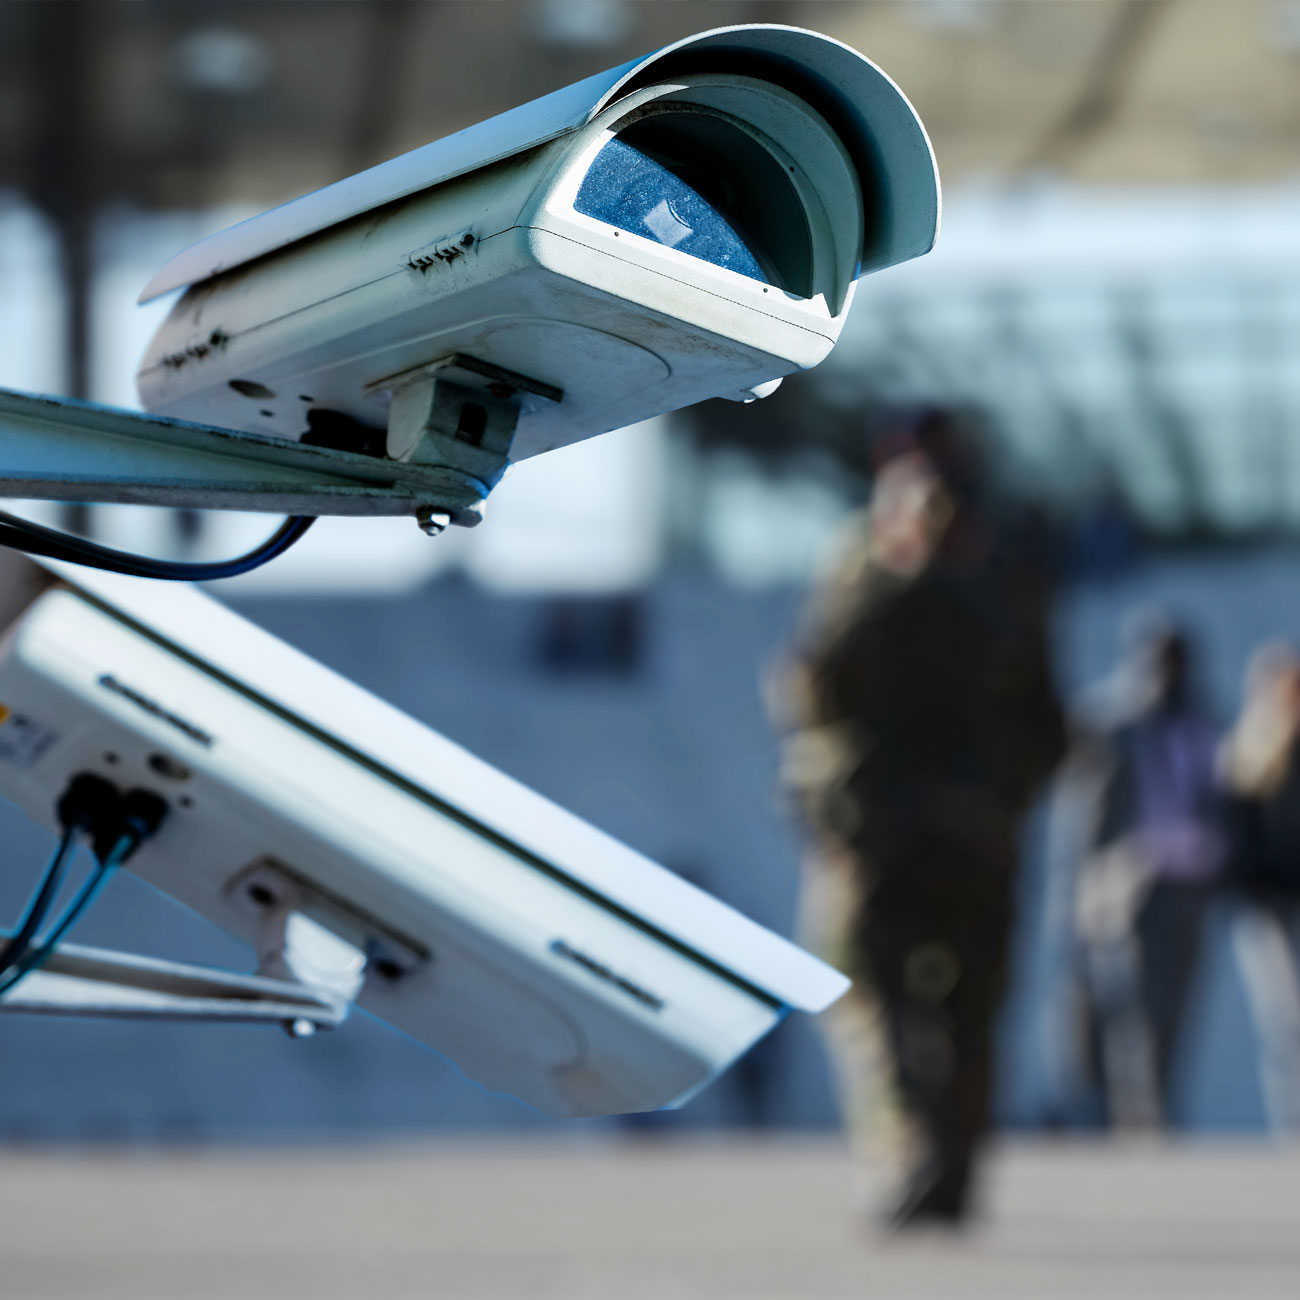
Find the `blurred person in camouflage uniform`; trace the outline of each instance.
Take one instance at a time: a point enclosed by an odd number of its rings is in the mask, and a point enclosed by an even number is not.
[[[891,441],[879,464],[870,509],[847,528],[836,562],[814,593],[789,659],[774,680],[773,707],[787,732],[782,781],[812,832],[803,903],[804,938],[854,979],[854,989],[824,1017],[848,1127],[858,1156],[895,1166],[902,1184],[886,1218],[893,1225],[960,1222],[969,1207],[973,1164],[989,1121],[992,1037],[1005,986],[1021,820],[1066,748],[1063,715],[1051,683],[1046,628],[1048,588],[1043,537],[998,520],[985,503],[978,460],[952,416],[932,410]]]

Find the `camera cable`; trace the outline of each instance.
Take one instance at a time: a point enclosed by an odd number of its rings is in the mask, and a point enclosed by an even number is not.
[[[113,549],[32,522],[0,510],[0,545],[50,559],[70,562],[125,575],[159,580],[205,582],[237,576],[255,569],[284,553],[300,539],[315,521],[315,516],[288,516],[274,533],[251,551],[226,561],[204,562],[171,561]]]
[[[160,826],[168,810],[164,799],[145,790],[133,790],[124,795],[110,782],[87,772],[74,777],[56,805],[62,831],[58,846],[16,931],[7,937],[0,951],[0,997],[45,961],[93,901],[114,871]],[[36,935],[50,914],[67,866],[81,834],[89,836],[96,859],[95,866],[44,937],[37,942]]]
[[[0,992],[6,987],[9,974],[19,967],[30,950],[33,939],[45,920],[53,904],[67,866],[76,847],[78,827],[74,826],[65,829],[32,899],[16,930],[8,937],[0,951]]]
[[[98,894],[110,875],[129,855],[137,844],[133,836],[123,835],[108,856],[96,862],[95,866],[71,901],[43,939],[37,944],[32,944],[30,934],[25,950],[7,966],[0,962],[0,997],[15,986],[28,974],[42,965]]]

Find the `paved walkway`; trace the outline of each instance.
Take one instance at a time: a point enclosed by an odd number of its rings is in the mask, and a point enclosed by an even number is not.
[[[838,1148],[823,1139],[774,1141],[537,1145],[461,1141],[325,1152],[80,1155],[0,1152],[0,1298],[14,1300],[94,1297],[98,1300],[260,1300],[264,1297],[474,1300],[557,1297],[591,1300],[838,1300],[842,1298],[1000,1300],[1130,1300],[1300,1297],[1300,1154],[1242,1145],[1159,1146],[1009,1145],[992,1174],[989,1222],[960,1241],[922,1237],[883,1241],[860,1228],[844,1209],[848,1172]]]

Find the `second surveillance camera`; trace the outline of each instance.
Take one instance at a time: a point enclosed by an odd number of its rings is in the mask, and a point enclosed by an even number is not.
[[[292,994],[286,975],[326,1002],[351,1002],[451,1058],[472,1078],[560,1117],[650,1110],[683,1102],[795,1009],[818,1012],[841,996],[849,981],[832,969],[195,591],[62,567],[55,574],[22,560],[22,574],[0,581],[0,794],[52,829],[60,796],[78,777],[151,796],[171,809],[156,832],[130,857],[129,870],[255,947],[259,975],[237,978],[242,991],[228,1018],[251,1016],[248,997]],[[54,976],[85,975],[87,961],[123,973],[125,961],[75,949]],[[180,970],[183,987],[213,982],[209,972]],[[83,1004],[103,999],[83,981],[72,988]],[[114,1014],[140,1013],[138,994],[120,1002]]]
[[[932,153],[921,122],[898,88],[866,57],[823,35],[790,27],[755,25],[709,31],[555,93],[264,214],[195,245],[164,267],[142,296],[185,289],[151,344],[138,375],[141,399],[150,412],[427,465],[441,472],[441,509],[466,523],[509,463],[715,396],[746,400],[769,393],[784,375],[821,362],[840,336],[858,276],[927,252],[937,233],[940,192]]]

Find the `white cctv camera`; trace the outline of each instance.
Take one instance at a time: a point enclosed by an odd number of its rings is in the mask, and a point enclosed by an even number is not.
[[[783,375],[818,364],[836,344],[859,276],[925,253],[935,241],[940,193],[933,156],[920,119],[894,83],[868,59],[831,38],[792,27],[757,25],[711,30],[584,81],[249,220],[179,254],[147,286],[143,299],[185,289],[149,348],[138,375],[142,405],[160,415],[420,466],[426,507],[466,523],[509,463],[717,395],[745,400],[771,392]]]
[[[130,870],[257,948],[260,974],[222,982],[211,972],[69,948],[0,999],[3,1009],[199,1014],[329,1024],[353,998],[361,1007],[450,1057],[477,1081],[562,1117],[645,1110],[679,1103],[724,1068],[792,1008],[816,1012],[837,998],[848,982],[830,968],[494,770],[433,732],[197,593],[61,566],[56,574],[23,560],[23,573],[0,583],[0,792],[41,824],[52,825],[59,796],[76,779],[165,801],[167,815],[128,861]]]

